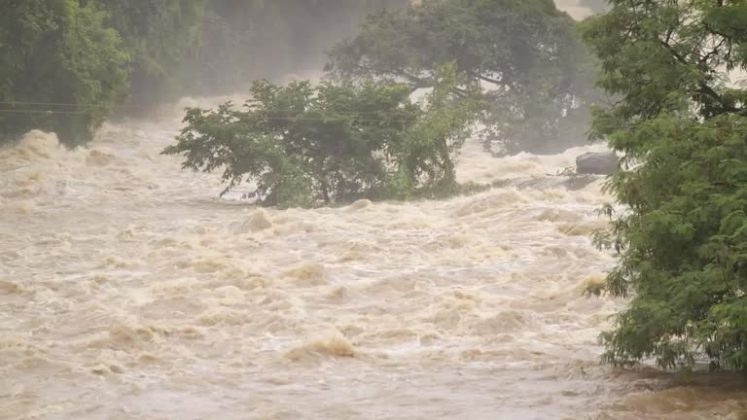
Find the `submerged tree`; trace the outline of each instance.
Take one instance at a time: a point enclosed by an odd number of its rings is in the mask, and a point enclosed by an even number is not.
[[[623,364],[654,356],[662,367],[691,366],[703,355],[715,367],[747,369],[747,166],[747,90],[729,83],[728,71],[747,68],[747,3],[740,0],[702,1],[667,1],[611,0],[611,11],[586,23],[584,34],[602,61],[601,86],[621,100],[611,108],[597,112],[593,125],[597,136],[608,138],[610,146],[624,153],[632,167],[613,176],[609,185],[619,201],[630,208],[613,220],[613,233],[604,241],[620,253],[620,262],[607,278],[607,290],[617,296],[632,296],[629,307],[617,316],[614,330],[604,334],[607,361]]]
[[[593,64],[575,33],[574,23],[568,15],[557,10],[552,0],[426,0],[405,10],[386,10],[370,15],[356,37],[337,46],[331,53],[328,68],[343,77],[372,76],[409,83],[413,88],[428,87],[433,85],[433,70],[441,63],[455,61],[458,70],[485,88],[485,94],[491,105],[483,120],[491,130],[490,137],[502,140],[508,151],[529,150],[537,152],[557,151],[583,141],[587,124],[587,105],[593,94]]]
[[[227,102],[214,111],[189,109],[185,118],[186,126],[177,138],[177,143],[167,148],[163,153],[185,155],[184,167],[208,172],[221,168],[229,189],[242,182],[252,183],[257,188],[249,195],[265,205],[310,207],[362,198],[406,197],[414,194],[435,193],[456,188],[453,158],[469,132],[467,128],[478,107],[473,100],[456,100],[451,93],[458,80],[454,70],[447,68],[439,72],[435,88],[422,104],[412,103],[408,86],[389,82],[349,81],[339,84],[327,82],[315,87],[307,82],[298,82],[282,87],[266,82],[255,82],[251,90],[251,97],[241,110]]]

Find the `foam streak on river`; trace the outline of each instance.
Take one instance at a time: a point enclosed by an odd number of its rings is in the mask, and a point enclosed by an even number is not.
[[[579,189],[567,189],[563,177],[546,176],[572,164],[575,155],[598,146],[575,149],[556,156],[521,155],[497,160],[481,152],[477,144],[467,144],[460,160],[459,179],[504,185],[479,194],[447,200],[406,203],[357,203],[343,208],[308,210],[260,210],[244,202],[218,199],[219,178],[180,170],[178,159],[159,155],[180,126],[173,114],[154,122],[135,121],[105,125],[89,148],[68,151],[58,146],[54,136],[32,131],[20,144],[0,151],[0,418],[266,418],[270,419],[425,418],[739,418],[747,399],[731,376],[677,378],[648,369],[624,372],[600,365],[597,337],[624,302],[583,296],[584,286],[599,281],[615,260],[592,246],[590,234],[604,225],[594,211],[610,198],[601,193],[601,178]]]

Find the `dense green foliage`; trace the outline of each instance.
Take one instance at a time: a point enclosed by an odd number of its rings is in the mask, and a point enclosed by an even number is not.
[[[456,72],[451,67],[438,72],[435,90],[420,104],[411,103],[409,88],[402,84],[369,81],[336,83],[327,82],[315,87],[306,82],[294,83],[282,88],[267,82],[256,82],[251,89],[252,98],[245,103],[243,109],[237,109],[227,102],[214,111],[189,109],[185,118],[186,126],[174,145],[164,151],[168,154],[184,154],[184,167],[207,171],[221,168],[230,188],[244,181],[251,183],[257,188],[249,195],[266,205],[311,207],[363,198],[407,197],[413,195],[449,190],[456,187],[453,159],[468,133],[466,127],[475,114],[476,104],[470,100],[456,100],[451,93],[457,82]]]
[[[587,104],[594,95],[592,64],[575,33],[574,24],[570,17],[557,10],[552,0],[425,0],[419,5],[403,10],[386,10],[369,16],[356,38],[339,44],[332,52],[328,69],[344,77],[366,76],[392,79],[409,83],[415,88],[432,86],[433,69],[441,63],[455,61],[458,70],[485,88],[485,94],[491,105],[483,121],[489,129],[488,138],[502,141],[507,151],[529,150],[537,152],[558,151],[579,143],[587,126]]]
[[[105,25],[106,14],[94,3],[82,5],[76,0],[5,0],[0,16],[0,100],[4,106],[0,107],[0,130],[6,136],[18,135],[34,127],[54,131],[75,145],[91,138],[90,128],[100,124],[118,102],[124,98],[127,88],[126,65],[129,58],[117,33]]]
[[[593,124],[596,136],[608,138],[611,146],[624,153],[630,168],[611,177],[610,188],[629,209],[614,218],[612,235],[600,239],[620,253],[619,265],[608,275],[607,290],[616,296],[633,295],[628,308],[617,316],[615,329],[602,335],[607,347],[606,361],[624,364],[653,356],[663,367],[690,366],[705,357],[714,367],[747,369],[747,133],[747,90],[728,84],[727,71],[747,68],[747,3],[741,0],[701,1],[667,1],[613,0],[611,11],[586,23],[584,34],[602,61],[601,87],[620,99],[612,108],[598,111]]]

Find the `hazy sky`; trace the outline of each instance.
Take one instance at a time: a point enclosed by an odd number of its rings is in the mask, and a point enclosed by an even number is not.
[[[575,19],[579,20],[591,15],[591,10],[585,7],[579,5],[580,1],[578,0],[554,0],[558,8],[565,11],[571,15]],[[411,3],[419,4],[421,0],[411,0]]]
[[[582,19],[590,15],[592,11],[585,7],[579,5],[579,0],[554,0],[558,8],[565,11],[571,15],[575,19]]]

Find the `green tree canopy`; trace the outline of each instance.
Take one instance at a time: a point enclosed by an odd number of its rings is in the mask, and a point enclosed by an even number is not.
[[[629,307],[617,316],[614,330],[602,335],[608,349],[604,359],[616,363],[627,363],[654,356],[662,366],[692,365],[703,357],[714,366],[747,369],[747,154],[747,90],[729,83],[728,71],[747,68],[747,3],[741,0],[699,1],[668,1],[612,0],[610,12],[585,23],[584,35],[602,61],[601,86],[620,100],[613,106],[595,113],[594,135],[608,139],[611,146],[624,153],[630,168],[613,176],[609,184],[619,201],[629,208],[613,220],[613,234],[601,239],[620,253],[620,262],[608,277],[607,289],[615,295],[633,295]]]
[[[491,106],[484,120],[492,130],[491,137],[502,140],[509,151],[528,150],[544,152],[563,149],[585,137],[585,104],[593,94],[593,78],[591,62],[575,33],[574,23],[569,16],[557,10],[552,0],[426,0],[405,10],[386,10],[370,15],[356,37],[340,44],[331,53],[328,69],[343,77],[370,76],[388,78],[409,83],[415,88],[432,86],[433,70],[441,63],[454,61],[459,71],[484,86]]]
[[[315,87],[306,82],[297,82],[281,88],[268,82],[255,82],[251,90],[251,97],[241,110],[227,102],[214,111],[189,109],[185,118],[187,125],[177,139],[177,143],[167,148],[164,153],[185,155],[184,167],[208,172],[221,168],[230,188],[242,182],[252,183],[257,188],[249,195],[266,205],[310,207],[362,198],[405,197],[414,194],[448,190],[456,187],[453,159],[468,133],[467,126],[477,106],[470,100],[455,100],[451,92],[457,81],[456,72],[448,68],[439,73],[437,86],[421,105],[411,102],[409,88],[402,84],[368,81],[336,83],[327,82]]]
[[[127,65],[129,58],[116,31],[106,27],[106,14],[94,3],[82,5],[76,0],[9,0],[4,2],[0,16],[0,100],[4,105],[0,114],[0,128],[5,138],[20,134],[32,128],[54,131],[69,144],[80,144],[90,139],[92,128],[98,126],[127,92]]]

